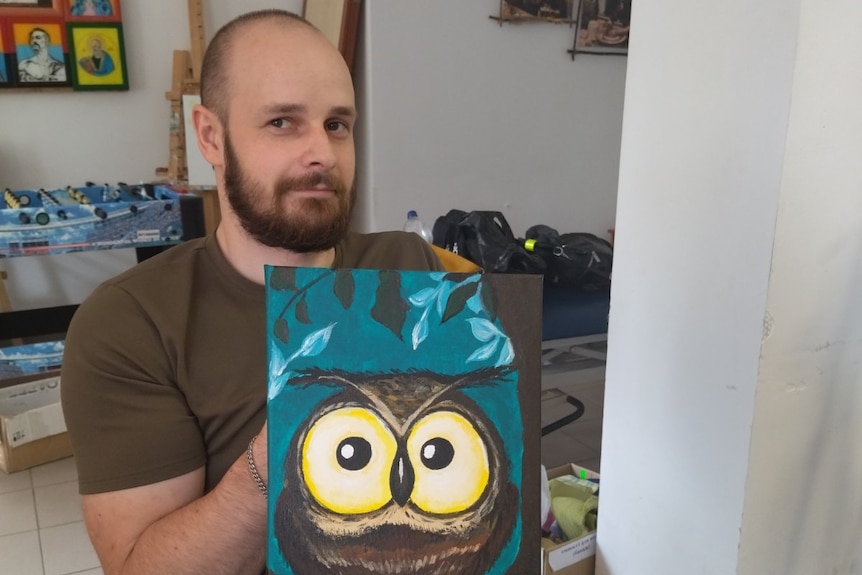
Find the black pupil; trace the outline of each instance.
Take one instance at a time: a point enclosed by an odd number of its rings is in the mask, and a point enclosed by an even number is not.
[[[371,461],[372,451],[370,443],[366,440],[360,437],[351,437],[343,440],[338,446],[337,451],[337,460],[340,466],[346,470],[355,471],[363,469]]]
[[[451,443],[445,439],[441,438],[435,438],[428,441],[422,446],[421,453],[422,463],[428,468],[432,470],[439,470],[448,466],[452,461],[454,457],[454,449]]]

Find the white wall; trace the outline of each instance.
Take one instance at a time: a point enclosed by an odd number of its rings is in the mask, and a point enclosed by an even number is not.
[[[843,27],[862,23],[862,6],[852,1],[787,0],[690,2],[683,14],[677,1],[655,0],[636,5],[624,114],[618,219],[603,438],[603,504],[599,538],[599,574],[848,575],[862,569],[862,307],[858,295],[862,272],[862,111],[862,80],[857,73],[860,38],[834,34],[834,16],[839,13]]]
[[[164,97],[171,87],[173,50],[190,48],[187,2],[178,0],[147,0],[123,2],[123,27],[130,81],[129,92],[25,92],[3,91],[0,98],[0,187],[21,188],[79,185],[86,181],[153,181],[156,167],[166,166],[168,161],[168,127],[170,104]],[[106,252],[46,256],[0,260],[0,268],[9,272],[7,285],[15,310],[80,302],[99,282],[134,264],[134,252],[129,249]],[[205,30],[209,38],[220,26],[243,11],[276,6],[301,13],[303,0],[245,0],[241,3],[227,0],[206,0],[204,10]]]
[[[753,421],[761,339],[791,97],[798,22],[797,1],[691,0],[683,11],[676,0],[655,0],[635,4],[624,113],[602,453],[603,503],[599,533],[599,574],[727,575],[736,573]]]
[[[591,231],[605,238],[614,221],[626,57],[579,55],[573,63],[566,51],[573,45],[574,29],[558,23],[499,24],[488,17],[499,12],[499,0],[374,0],[366,3],[365,29],[365,145],[363,189],[369,191],[362,211],[369,229],[400,229],[408,209],[416,209],[428,225],[451,208],[502,210],[518,236],[530,226],[542,223],[564,231]]]
[[[821,1],[802,0],[798,52],[767,307],[773,327],[762,348],[740,550],[740,575],[775,573],[791,575],[862,573],[862,297],[862,165],[862,109],[862,74],[858,74],[862,40],[859,35],[835,36],[833,14],[840,14],[842,26],[862,27],[862,5],[853,0],[834,0],[825,11]]]

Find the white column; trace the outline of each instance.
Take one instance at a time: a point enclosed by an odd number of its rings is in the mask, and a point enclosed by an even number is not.
[[[737,572],[755,408],[762,334],[780,194],[798,34],[800,0],[651,1],[634,4],[623,127],[602,460],[602,506],[600,512],[598,573],[617,575],[729,575]]]

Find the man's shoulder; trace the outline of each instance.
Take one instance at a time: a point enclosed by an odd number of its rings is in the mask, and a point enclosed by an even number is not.
[[[201,238],[182,243],[144,261],[103,282],[95,288],[78,308],[72,323],[91,326],[124,324],[143,318],[149,317],[154,310],[163,309],[163,315],[182,317],[184,307],[188,306],[189,287],[195,284],[196,260],[204,253],[205,239]]]
[[[103,285],[108,285],[128,287],[140,283],[149,283],[161,281],[175,282],[178,274],[185,272],[191,273],[193,269],[192,263],[205,252],[206,238],[197,238],[179,244],[168,249],[139,263],[104,282]]]
[[[416,234],[400,231],[387,231],[372,233],[350,233],[337,245],[335,267],[356,268],[442,271],[442,265],[428,243]]]

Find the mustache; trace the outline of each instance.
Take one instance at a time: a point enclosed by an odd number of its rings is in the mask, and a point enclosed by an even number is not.
[[[341,181],[330,173],[314,172],[303,176],[295,177],[286,177],[279,180],[275,186],[275,192],[277,196],[281,196],[295,190],[314,188],[322,185],[335,191],[337,195],[343,195],[346,191],[345,187]]]

